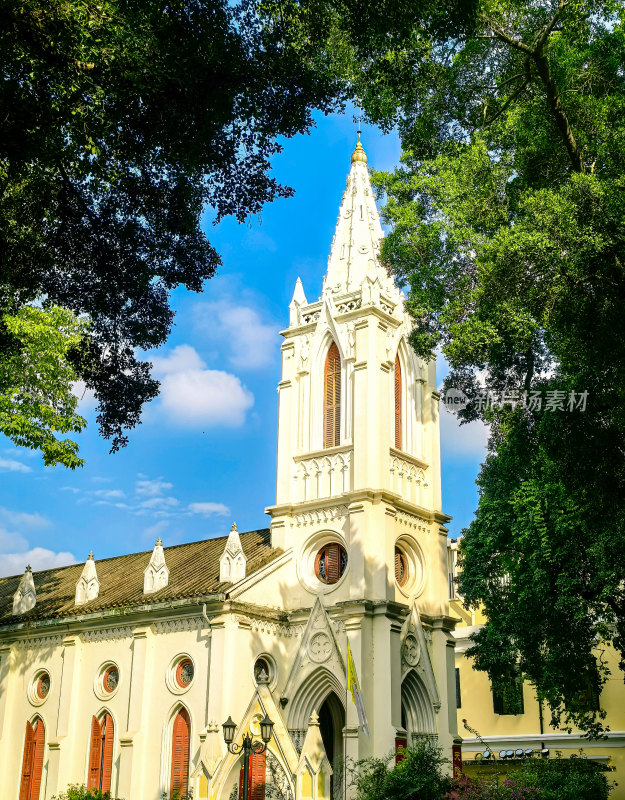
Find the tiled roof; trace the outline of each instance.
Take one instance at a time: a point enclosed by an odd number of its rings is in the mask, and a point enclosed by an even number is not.
[[[124,555],[96,561],[97,574],[100,585],[99,596],[87,604],[75,606],[76,585],[85,563],[32,573],[38,598],[35,607],[24,615],[12,616],[13,599],[22,575],[0,579],[0,625],[42,619],[80,615],[117,608],[127,608],[158,602],[188,598],[227,591],[232,584],[219,582],[219,562],[228,537],[218,537],[164,548],[166,562],[169,570],[169,581],[166,587],[152,594],[143,595],[144,571],[149,563],[152,551]],[[279,556],[281,551],[271,547],[269,528],[239,534],[247,561],[246,572],[248,576]]]

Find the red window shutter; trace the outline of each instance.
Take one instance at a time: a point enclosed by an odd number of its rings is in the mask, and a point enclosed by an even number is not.
[[[265,796],[265,782],[266,760],[266,750],[259,754],[252,754],[250,761],[249,788],[248,793],[248,800],[264,800]]]
[[[107,713],[104,718],[102,724],[102,736],[101,740],[102,744],[101,775],[101,792],[109,792],[111,788],[113,754],[114,732],[114,724],[111,716]]]
[[[333,343],[329,349],[326,359],[324,374],[324,447],[332,447],[340,444],[340,413],[341,391],[341,367],[340,356],[337,345]]]
[[[19,800],[30,800],[33,760],[35,734],[31,724],[27,721],[26,728],[23,758],[22,773]]]
[[[396,357],[395,366],[395,447],[400,450],[402,446],[401,406],[401,389],[402,387],[400,362],[398,357]]]
[[[190,722],[188,714],[185,709],[181,709],[176,716],[173,724],[172,739],[171,795],[177,792],[179,796],[184,796],[188,791],[189,757],[190,751]]]
[[[336,583],[339,579],[340,575],[340,555],[339,546],[336,544],[331,544],[327,546],[326,555],[326,580],[328,584]]]
[[[42,720],[40,719],[35,723],[34,730],[34,748],[32,766],[31,788],[29,800],[39,800],[45,747],[45,728]]]
[[[101,725],[95,716],[92,719],[90,753],[89,760],[88,789],[100,789],[101,764],[102,736]]]

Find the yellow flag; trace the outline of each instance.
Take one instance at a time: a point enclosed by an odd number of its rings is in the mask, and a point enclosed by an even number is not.
[[[367,736],[369,736],[369,731],[368,724],[358,680],[350,646],[348,640],[347,647],[347,691],[351,692],[353,701],[357,710],[359,721],[359,725]]]

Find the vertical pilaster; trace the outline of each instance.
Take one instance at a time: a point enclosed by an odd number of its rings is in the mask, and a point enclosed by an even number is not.
[[[45,800],[51,800],[62,788],[59,784],[59,772],[61,749],[60,741],[56,740],[48,742],[48,764],[44,796]]]

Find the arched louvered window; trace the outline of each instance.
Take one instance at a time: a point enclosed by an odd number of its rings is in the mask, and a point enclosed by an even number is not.
[[[248,792],[246,800],[264,800],[265,796],[266,753],[266,750],[261,753],[254,753],[249,756],[248,787]],[[243,767],[241,767],[239,777],[239,800],[243,800]]]
[[[325,363],[324,380],[324,448],[336,446],[340,444],[341,365],[340,355],[336,344],[332,343],[328,351]]]
[[[187,795],[189,787],[190,729],[190,719],[186,709],[181,709],[175,717],[172,728],[172,749],[171,782],[170,790],[172,797],[175,793],[183,797]]]
[[[397,355],[395,362],[395,368],[394,373],[395,377],[394,382],[394,396],[395,441],[395,446],[398,450],[402,448],[402,430],[401,407],[401,401],[402,383],[400,361]]]
[[[105,713],[100,721],[94,716],[92,720],[88,783],[88,789],[95,789],[104,792],[110,791],[111,785],[113,756],[114,724],[110,714]]]
[[[37,719],[33,724],[27,722],[26,727],[19,800],[39,800],[40,794],[43,765],[45,740],[45,727],[42,719]]]

